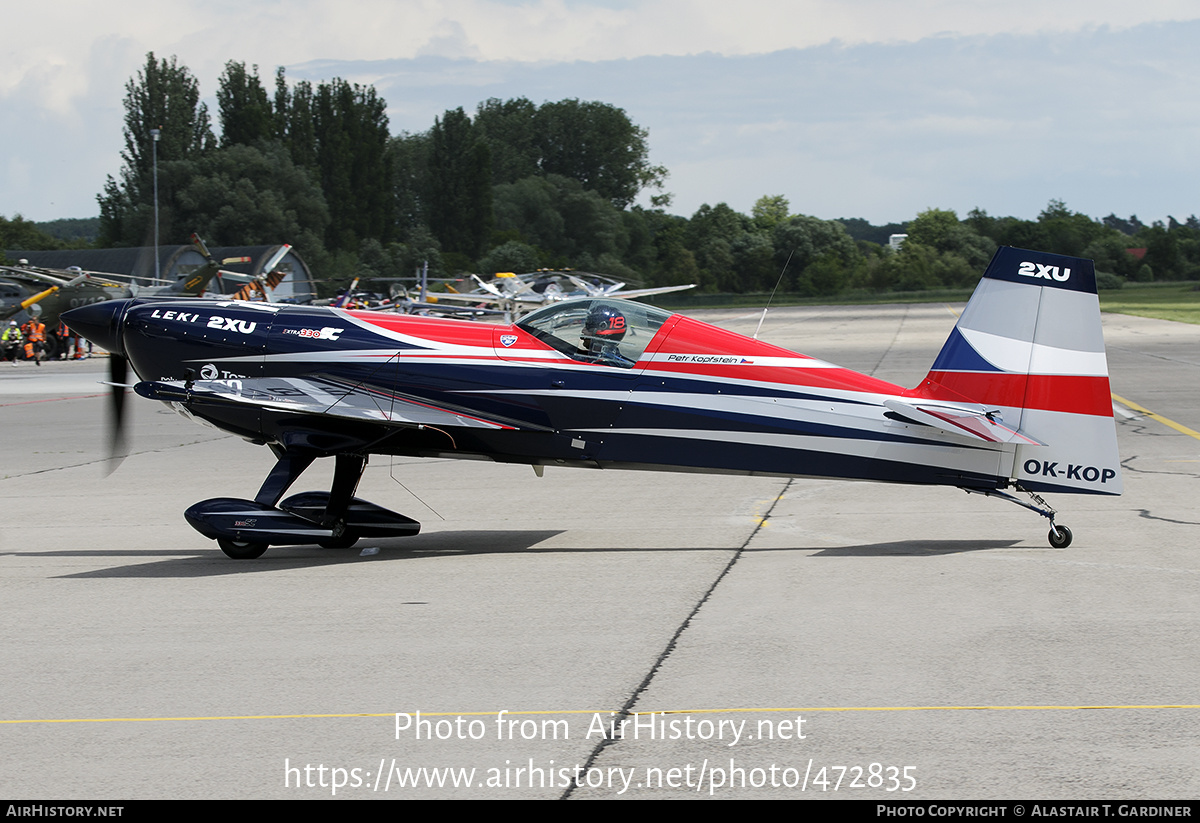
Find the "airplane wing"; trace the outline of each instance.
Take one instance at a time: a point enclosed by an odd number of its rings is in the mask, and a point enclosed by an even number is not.
[[[427,297],[434,298],[438,302],[447,301],[474,304],[495,304],[507,301],[511,301],[512,297],[498,296],[479,292],[461,293],[437,292],[429,292]]]
[[[496,286],[481,279],[478,275],[472,274],[471,277],[478,285],[482,289],[487,293],[497,297],[504,297],[505,295]]]
[[[996,443],[1014,443],[1042,446],[1046,444],[1005,426],[981,407],[977,410],[954,406],[924,402],[916,405],[889,398],[883,402],[890,411],[910,421],[938,428],[953,434]]]
[[[696,284],[671,286],[643,289],[616,291],[603,296],[626,299],[634,299],[645,296],[675,292],[695,288]]]
[[[229,380],[195,380],[189,385],[183,381],[147,381],[136,384],[135,391],[141,396],[160,401],[182,403],[188,406],[219,405],[253,406],[272,411],[355,420],[404,427],[437,426],[497,429],[530,429],[530,424],[498,419],[486,419],[465,411],[431,404],[419,398],[327,378],[306,377],[302,378],[260,378]]]
[[[432,315],[450,318],[464,318],[473,319],[483,317],[503,318],[509,314],[502,309],[486,308],[469,305],[453,305],[439,301],[434,302],[406,301],[394,305],[395,309],[400,312],[412,314],[427,313]],[[383,306],[378,310],[386,310]]]
[[[619,293],[621,289],[625,286],[624,282],[616,281],[600,286],[594,284],[577,276],[568,274],[567,277],[580,291],[590,296],[612,296]]]

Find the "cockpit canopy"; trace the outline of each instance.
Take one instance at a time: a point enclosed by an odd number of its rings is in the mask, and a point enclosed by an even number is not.
[[[624,368],[632,368],[671,313],[655,307],[635,302],[604,298],[587,298],[548,305],[524,317],[516,325],[548,345],[576,360]]]

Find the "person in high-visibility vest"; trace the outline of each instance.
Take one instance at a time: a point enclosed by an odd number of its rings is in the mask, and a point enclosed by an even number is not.
[[[58,359],[64,360],[77,359],[83,359],[81,348],[81,338],[60,320],[57,330],[58,346]]]
[[[0,346],[3,350],[4,359],[10,360],[15,368],[24,342],[24,337],[16,321],[12,320],[0,336]]]
[[[26,341],[25,345],[26,359],[34,359],[37,365],[40,366],[45,344],[45,325],[36,317],[32,317],[22,328]]]

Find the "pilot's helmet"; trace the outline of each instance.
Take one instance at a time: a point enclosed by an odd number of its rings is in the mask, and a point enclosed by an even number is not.
[[[611,305],[597,304],[590,309],[582,331],[582,337],[586,340],[596,340],[618,342],[624,338],[627,330],[626,319],[619,309]]]
[[[74,273],[82,273],[82,269],[78,266],[67,266],[67,271]]]

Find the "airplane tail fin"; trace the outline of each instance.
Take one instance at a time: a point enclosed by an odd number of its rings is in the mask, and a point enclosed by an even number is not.
[[[1002,246],[996,253],[925,380],[909,396],[944,401],[977,403],[998,411],[1004,426],[1018,432],[1010,476],[1025,489],[1120,495],[1122,483],[1093,261]]]

